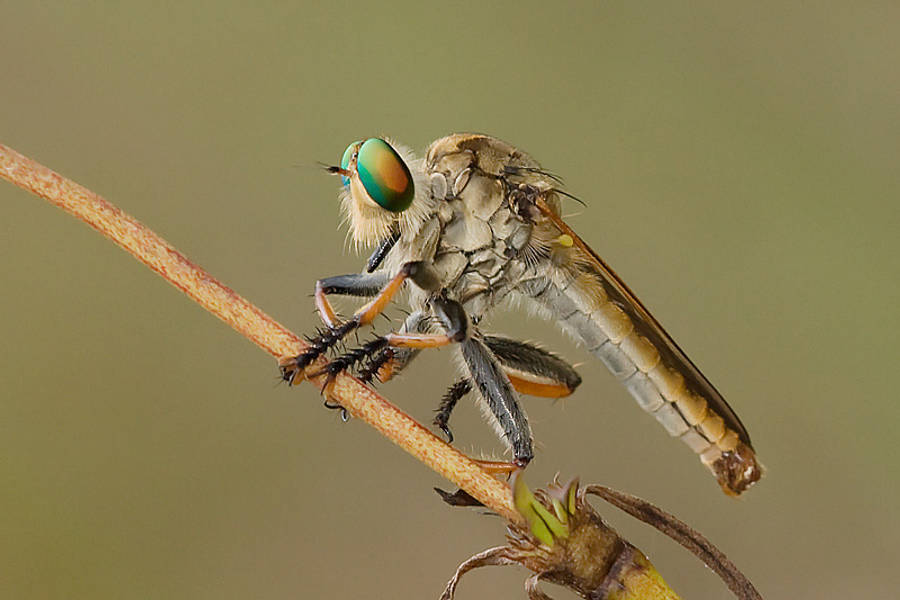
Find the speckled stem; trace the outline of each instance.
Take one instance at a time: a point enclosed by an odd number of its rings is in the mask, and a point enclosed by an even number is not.
[[[308,346],[302,340],[252,304],[194,264],[165,241],[135,219],[85,188],[0,143],[0,177],[48,201],[80,219],[113,241],[248,339],[276,358],[299,354]],[[354,416],[367,422],[389,439],[515,525],[524,526],[524,519],[515,509],[508,486],[484,472],[477,464],[445,443],[378,394],[352,377],[341,374],[332,384],[329,394]],[[622,600],[658,600],[676,598],[653,568],[636,570],[623,576],[621,589],[616,597]],[[319,388],[324,380],[321,376],[310,381]]]
[[[258,308],[194,264],[152,231],[96,194],[0,143],[0,177],[48,201],[80,219],[113,241],[248,339],[273,356],[280,357],[300,354],[307,346],[304,342]],[[508,486],[487,474],[475,463],[438,438],[388,401],[350,376],[340,375],[333,384],[329,394],[354,416],[365,421],[402,448],[508,520],[521,523],[522,518],[515,510]],[[312,379],[313,385],[322,386],[324,379]]]

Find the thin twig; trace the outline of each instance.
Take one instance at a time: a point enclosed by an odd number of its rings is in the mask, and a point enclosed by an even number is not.
[[[96,194],[0,143],[0,175],[12,183],[43,198],[80,219],[113,241],[248,339],[276,358],[300,354],[306,347],[306,343],[258,308],[197,266],[148,228]],[[333,384],[329,392],[348,412],[371,425],[386,437],[509,521],[522,522],[522,518],[514,507],[509,487],[483,471],[476,463],[441,440],[384,398],[349,375],[341,374]],[[321,386],[325,380],[319,377],[312,382]]]
[[[255,306],[197,266],[149,229],[101,197],[0,143],[0,177],[48,201],[80,219],[113,241],[237,331],[276,358],[299,354],[307,347],[306,343]],[[526,527],[525,519],[515,508],[509,487],[483,471],[476,463],[441,440],[377,393],[349,375],[340,374],[329,388],[330,395],[354,416],[370,424],[386,437],[517,527]],[[674,597],[657,572],[651,567],[635,571],[615,594],[618,600],[660,600]],[[324,383],[324,375],[310,381],[321,388]]]

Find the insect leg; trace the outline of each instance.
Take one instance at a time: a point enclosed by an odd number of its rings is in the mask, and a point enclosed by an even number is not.
[[[390,302],[406,280],[410,279],[419,287],[426,290],[432,290],[440,285],[437,275],[432,267],[423,260],[404,263],[396,275],[390,279],[373,300],[356,312],[353,319],[360,325],[370,324],[384,309]]]
[[[324,407],[330,410],[341,410],[341,420],[345,423],[349,421],[349,414],[347,410],[341,405],[337,403],[333,403],[326,399],[323,403]]]
[[[385,273],[343,275],[318,281],[316,288],[316,305],[328,328],[311,340],[311,346],[302,354],[280,360],[283,380],[293,383],[297,374],[339,342],[348,334],[361,326],[369,324],[381,313],[401,287],[408,277],[422,287],[429,286],[433,287],[437,278],[432,268],[424,262],[417,261],[404,264],[393,278],[387,279]],[[328,293],[340,293],[346,295],[375,296],[372,300],[357,311],[351,319],[339,325],[335,313],[327,299]]]
[[[377,353],[387,348],[387,342],[385,337],[376,337],[368,342],[343,354],[327,364],[323,370],[313,374],[313,376],[325,373],[329,376],[325,386],[341,372],[353,367],[363,360],[371,357]]]
[[[533,454],[531,430],[526,417],[519,404],[517,395],[498,360],[480,337],[471,335],[470,330],[471,321],[460,303],[439,295],[430,300],[431,308],[446,331],[446,338],[460,344],[461,354],[469,372],[469,376],[481,394],[502,435],[513,450],[514,463],[504,463],[480,461],[483,467],[494,472],[509,472],[517,467],[524,467],[532,460]],[[414,340],[419,343],[423,340]]]
[[[394,229],[389,236],[382,240],[372,253],[367,261],[366,268],[366,272],[370,273],[374,271],[380,266],[384,259],[400,238],[400,233],[399,229]]]
[[[440,429],[448,437],[448,443],[452,443],[454,438],[448,424],[450,416],[455,406],[460,399],[472,390],[472,382],[468,377],[464,377],[453,384],[447,391],[441,400],[433,424]]]
[[[484,335],[484,342],[497,358],[515,389],[520,393],[539,397],[558,398],[570,395],[581,384],[581,377],[572,366],[556,355],[532,344],[494,335]]]
[[[460,303],[438,294],[430,298],[429,305],[444,329],[444,334],[409,332],[391,333],[341,357],[327,366],[324,372],[331,378],[371,353],[385,348],[418,350],[426,348],[436,348],[456,343],[460,343],[461,353],[472,380],[484,399],[502,435],[512,449],[515,463],[484,463],[485,467],[496,472],[507,472],[528,464],[533,457],[531,430],[526,417],[519,404],[518,397],[498,360],[481,338],[470,335],[471,321]],[[434,281],[428,266],[420,264],[405,270],[418,286],[428,289]],[[373,308],[380,299],[376,298],[369,306]],[[364,307],[358,314],[369,310]]]
[[[373,351],[385,346],[395,349],[415,349],[436,348],[460,341],[465,337],[468,319],[460,304],[440,297],[436,297],[431,300],[432,306],[437,311],[445,326],[447,334],[436,334],[405,331],[388,334],[380,339],[383,344],[380,348],[374,339],[369,346]],[[433,267],[423,261],[404,263],[398,275],[392,278],[388,283],[371,302],[357,311],[353,320],[358,326],[370,323],[384,308],[407,278],[412,280],[417,286],[426,291],[437,292],[441,285]],[[350,351],[347,356],[356,356],[344,368],[361,360],[363,356]],[[326,370],[332,375],[341,369],[337,360],[333,369],[331,365]],[[447,308],[435,308],[439,305]]]
[[[376,341],[383,347],[387,346],[392,349],[411,350],[417,350],[443,347],[455,343],[463,341],[467,337],[468,318],[459,303],[443,298],[434,298],[430,302],[438,317],[444,326],[446,333],[433,333],[411,332],[407,330],[388,334],[371,342],[374,349]],[[355,350],[344,355],[349,357],[355,355]]]
[[[315,295],[316,306],[321,317],[328,327],[334,329],[340,324],[333,309],[327,299],[327,295],[333,294],[363,297],[372,297],[377,295],[387,284],[389,280],[387,273],[381,272],[377,273],[353,274],[330,277],[318,280],[316,284]]]
[[[528,343],[493,335],[485,335],[483,340],[499,361],[501,367],[515,390],[519,393],[542,397],[559,398],[570,394],[581,384],[581,378],[571,365],[552,353]],[[453,442],[453,436],[448,424],[452,412],[459,400],[472,390],[473,384],[471,379],[464,377],[453,384],[441,399],[433,424],[446,434],[449,443]]]
[[[388,381],[405,369],[419,353],[419,350],[407,348],[392,348],[388,347],[375,354],[363,368],[358,371],[359,378],[366,383],[370,383],[374,378],[383,383]],[[400,330],[401,333],[413,331],[428,331],[428,316],[422,311],[416,311],[408,316]]]
[[[355,328],[352,321],[341,325],[327,298],[327,294],[333,294],[368,297],[375,296],[388,282],[387,274],[383,273],[373,274],[353,274],[330,277],[318,280],[315,289],[315,301],[319,314],[327,326],[315,336],[308,339],[311,345],[305,352],[297,356],[284,358],[279,363],[283,379],[290,384],[294,383],[297,374],[341,340],[344,336]]]
[[[442,334],[416,333],[391,333],[382,337],[378,337],[363,345],[344,354],[332,361],[320,372],[313,374],[327,373],[331,381],[337,374],[354,366],[366,358],[372,359],[376,364],[385,362],[400,351],[400,356],[406,358],[405,363],[409,362],[411,353],[427,348],[439,348],[459,341],[450,335]]]
[[[519,404],[517,395],[499,362],[484,342],[476,337],[471,337],[461,342],[461,353],[470,375],[486,404],[500,432],[512,448],[515,464],[520,467],[526,466],[533,459],[532,437],[530,427],[526,417]]]

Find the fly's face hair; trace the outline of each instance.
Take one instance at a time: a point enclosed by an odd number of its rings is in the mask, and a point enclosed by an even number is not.
[[[343,155],[340,167],[329,167],[330,172],[341,174],[342,180],[340,200],[345,220],[349,225],[351,237],[356,248],[371,246],[391,237],[393,231],[416,230],[433,210],[433,202],[423,168],[423,160],[415,158],[411,150],[386,138],[376,137],[354,142],[348,146]]]

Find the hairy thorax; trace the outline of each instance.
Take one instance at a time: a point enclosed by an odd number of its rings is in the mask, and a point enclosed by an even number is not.
[[[403,231],[394,256],[431,260],[449,295],[463,304],[467,313],[476,323],[525,279],[537,276],[543,248],[542,237],[530,220],[518,214],[512,197],[521,184],[549,190],[551,182],[538,171],[539,166],[531,157],[496,139],[467,134],[459,134],[438,140],[429,148],[424,164],[435,212],[415,232]],[[411,301],[414,306],[424,301],[413,289]],[[387,265],[392,270],[400,265]]]

